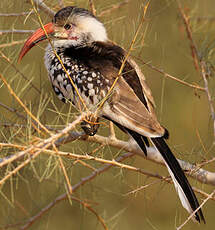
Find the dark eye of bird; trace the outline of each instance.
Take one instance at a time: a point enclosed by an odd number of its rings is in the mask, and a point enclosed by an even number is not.
[[[68,30],[71,28],[71,25],[69,24],[65,24],[64,27],[67,31]]]

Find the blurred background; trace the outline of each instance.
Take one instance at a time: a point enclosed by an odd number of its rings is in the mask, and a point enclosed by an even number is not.
[[[210,159],[214,156],[213,137],[213,126],[207,99],[205,92],[193,89],[167,77],[143,64],[148,63],[177,78],[193,84],[204,86],[201,75],[195,68],[185,28],[179,12],[177,2],[173,0],[151,0],[147,12],[144,24],[135,43],[132,53],[142,70],[152,91],[157,106],[156,110],[159,120],[170,132],[169,144],[177,157],[195,164]],[[105,221],[109,229],[121,230],[152,229],[174,229],[185,221],[188,213],[182,208],[173,185],[124,169],[114,167],[78,189],[73,195],[88,202]],[[48,43],[41,43],[25,56],[21,63],[17,63],[18,54],[25,40],[31,33],[13,33],[12,29],[23,30],[34,30],[39,27],[38,19],[34,13],[20,16],[10,14],[33,11],[30,1],[22,0],[17,1],[9,0],[1,0],[0,8],[0,72],[6,79],[16,93],[41,122],[54,128],[62,128],[66,123],[71,122],[77,112],[67,104],[63,104],[54,94],[43,63],[44,49]],[[16,175],[9,179],[0,189],[0,229],[17,229],[25,224],[28,219],[66,191],[65,180],[56,157],[41,154],[40,157],[30,163]],[[131,0],[113,9],[124,0],[94,0],[97,14],[107,29],[109,38],[126,49],[128,49],[141,18],[146,1],[140,0]],[[213,100],[215,83],[213,69],[214,62],[215,14],[215,0],[180,1],[183,9],[188,16],[193,33],[193,37],[200,56],[207,61],[210,72],[208,76],[209,87]],[[34,142],[37,136],[30,127],[30,119],[14,99],[0,80],[0,142],[7,142],[22,144]],[[29,229],[103,229],[96,217],[79,203],[75,201],[66,200],[61,201],[41,218],[34,223]],[[91,174],[92,170],[72,160],[63,159],[71,184],[75,185],[83,178]],[[167,176],[169,172],[163,167],[137,156],[123,162],[125,163],[152,172],[162,175]],[[207,224],[198,225],[190,222],[183,228],[187,230],[196,229],[214,229],[214,213],[215,205],[214,201],[210,199],[203,208]],[[60,150],[83,154],[89,154],[100,145],[77,141],[59,148]],[[59,2],[63,2],[65,6],[74,5],[90,9],[88,0],[70,1],[46,0],[45,3],[52,9],[56,11],[60,9]],[[123,152],[106,146],[92,154],[107,159],[115,158]],[[192,185],[208,193],[212,192],[214,187],[198,183],[190,178]],[[0,153],[1,157],[13,154],[19,151],[11,148],[3,148]],[[19,161],[0,170],[1,179],[10,170],[17,166]],[[41,10],[39,12],[44,23],[50,22],[51,18]],[[100,135],[108,135],[107,125],[103,125],[99,131]],[[118,138],[126,140],[127,136],[116,129]],[[87,162],[97,169],[103,165],[93,162]],[[214,171],[214,162],[203,168]],[[134,193],[130,192],[150,183],[150,185]],[[198,195],[199,201],[202,202],[204,198]]]

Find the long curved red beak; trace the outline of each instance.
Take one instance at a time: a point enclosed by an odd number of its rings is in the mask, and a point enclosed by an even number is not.
[[[41,41],[47,39],[47,37],[43,29],[41,28],[39,28],[30,36],[24,44],[24,45],[19,55],[18,62],[20,62],[26,53],[34,46]],[[54,33],[54,27],[53,23],[49,23],[45,25],[44,26],[44,27],[48,35]]]

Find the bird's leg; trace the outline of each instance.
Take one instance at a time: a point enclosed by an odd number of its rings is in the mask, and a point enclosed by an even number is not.
[[[98,129],[100,125],[99,122],[99,118],[92,113],[89,114],[85,117],[81,123],[81,127],[86,134],[90,136],[94,136],[97,132]]]

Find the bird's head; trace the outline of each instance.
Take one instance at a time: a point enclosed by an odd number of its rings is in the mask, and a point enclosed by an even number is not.
[[[93,15],[87,10],[82,8],[72,7],[74,6],[69,6],[62,9],[56,13],[51,23],[44,25],[44,29],[40,28],[35,31],[27,40],[24,45],[20,53],[19,58],[19,62],[27,52],[36,44],[43,40],[47,39],[46,32],[48,36],[49,35],[52,40],[55,47],[81,46],[85,46],[93,42],[98,41],[107,41],[107,36],[105,28],[103,24]]]

